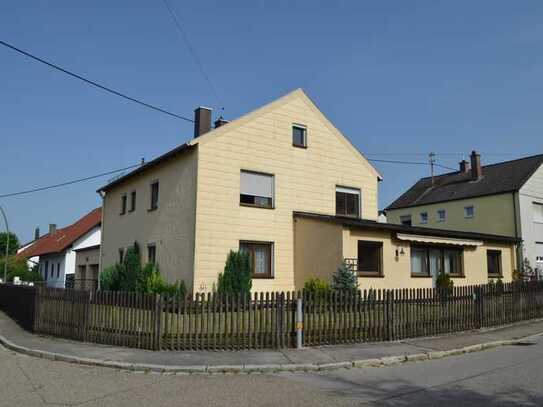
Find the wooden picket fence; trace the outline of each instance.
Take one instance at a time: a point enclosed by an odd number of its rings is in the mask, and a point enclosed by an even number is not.
[[[354,293],[333,292],[322,295],[301,292],[257,293],[247,296],[223,296],[208,294],[198,294],[184,298],[174,298],[150,294],[21,287],[4,285],[0,287],[0,295],[15,299],[23,289],[28,306],[34,313],[32,325],[35,332],[84,341],[154,350],[223,350],[262,349],[294,347],[296,343],[296,329],[301,327],[304,346],[386,341],[436,335],[494,326],[543,317],[543,281],[512,283],[495,286],[486,285],[458,287],[449,290],[427,289],[365,290]],[[18,307],[10,307],[11,314],[22,313],[27,326],[29,312],[19,302]],[[297,307],[301,307],[303,321],[297,321]],[[5,308],[8,301],[0,301],[0,309]]]

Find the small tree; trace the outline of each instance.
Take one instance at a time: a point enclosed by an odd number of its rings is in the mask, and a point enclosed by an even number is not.
[[[128,248],[124,257],[122,266],[121,285],[121,289],[124,291],[128,291],[132,292],[137,291],[138,286],[138,282],[142,269],[140,255],[139,243],[135,242],[132,246]]]
[[[234,294],[249,295],[252,285],[250,263],[248,253],[241,251],[230,251],[227,257],[224,272],[220,273],[218,277],[217,292],[220,294],[236,295]]]
[[[15,234],[10,232],[9,235],[9,255],[14,255],[16,254],[19,247],[20,247],[20,243],[18,238]],[[6,246],[8,238],[8,234],[6,232],[2,232],[1,234],[0,232],[0,257],[1,257],[5,256]]]
[[[338,269],[337,269],[336,273],[332,275],[332,288],[337,291],[354,292],[358,289],[358,280],[356,274],[351,271],[348,267],[344,261]]]

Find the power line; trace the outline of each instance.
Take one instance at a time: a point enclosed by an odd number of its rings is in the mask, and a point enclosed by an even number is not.
[[[4,194],[0,195],[0,198],[3,198],[16,196],[57,188],[81,182],[87,181],[109,175],[117,173],[131,169],[139,166],[142,164],[136,164],[127,167],[98,174],[86,177],[64,182],[52,185],[40,187],[35,188],[16,192]]]
[[[427,166],[430,164],[427,162],[403,161],[397,160],[390,160],[376,159],[372,159],[368,158],[368,161],[375,162],[379,162],[396,164],[415,165],[422,165]],[[457,169],[440,164],[436,163],[434,163],[434,165],[445,169],[456,171]]]
[[[205,70],[196,52],[192,46],[190,42],[187,34],[173,9],[171,7],[167,0],[163,0],[163,2],[174,22],[178,30],[186,44],[188,49],[192,56],[202,75],[205,79],[218,103],[222,111],[224,108],[221,104],[221,102],[217,92]]]
[[[191,119],[168,111],[124,94],[120,92],[100,84],[94,81],[84,77],[45,60],[19,48],[0,40],[0,44],[34,60],[66,74],[72,77],[80,80],[88,84],[110,93],[148,108],[173,117],[190,122],[195,122]]]

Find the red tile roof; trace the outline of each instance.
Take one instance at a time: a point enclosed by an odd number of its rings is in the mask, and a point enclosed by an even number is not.
[[[57,230],[51,234],[46,234],[37,240],[28,247],[17,254],[17,257],[26,258],[48,254],[62,252],[78,239],[95,227],[101,224],[102,207],[95,209],[71,225]]]

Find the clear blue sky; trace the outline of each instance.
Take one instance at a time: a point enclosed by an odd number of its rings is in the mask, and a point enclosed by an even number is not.
[[[225,107],[226,118],[232,119],[300,86],[315,100],[324,113],[369,157],[421,161],[425,156],[401,155],[409,153],[482,151],[482,161],[488,163],[543,152],[543,2],[539,1],[277,1],[193,1],[169,0],[186,30]],[[63,181],[137,163],[141,157],[149,159],[187,140],[192,134],[192,125],[148,110],[85,85],[0,46],[0,194]],[[219,106],[172,22],[162,0],[33,1],[3,0],[0,4],[0,27],[1,39],[128,94],[189,117],[197,105]],[[45,231],[48,223],[65,225],[101,203],[95,190],[108,179],[104,179],[55,190],[0,200],[10,218],[12,229],[25,241],[32,237],[35,225]],[[417,179],[429,173],[425,167],[376,164],[385,178],[380,187],[380,206],[385,206]],[[455,167],[460,155],[438,155],[439,162]]]

